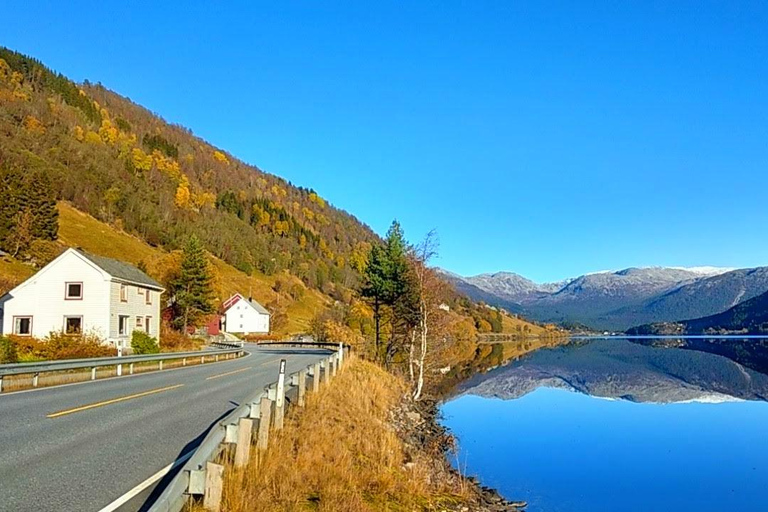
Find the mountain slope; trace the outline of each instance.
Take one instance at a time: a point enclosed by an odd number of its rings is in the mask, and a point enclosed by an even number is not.
[[[678,322],[657,323],[630,328],[629,333],[638,335],[649,334],[686,334],[690,335],[707,334],[768,334],[768,292],[767,292],[740,303],[724,312],[700,318]]]
[[[328,204],[312,190],[301,188],[246,163],[194,136],[188,129],[172,124],[100,85],[76,84],[33,59],[0,47],[0,167],[15,173],[40,172],[48,176],[58,196],[84,212],[166,250],[178,249],[193,232],[203,241],[210,252],[242,271],[275,275],[286,269],[311,288],[331,292],[356,286],[360,265],[369,245],[379,238],[365,225],[347,213]]]

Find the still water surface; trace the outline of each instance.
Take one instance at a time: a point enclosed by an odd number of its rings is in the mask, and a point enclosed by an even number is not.
[[[479,477],[482,483],[496,488],[508,499],[529,501],[528,511],[578,512],[621,511],[768,511],[768,353],[768,339],[707,339],[598,339],[573,341],[558,347],[541,349],[468,380],[460,386],[455,397],[443,405],[444,422],[459,439],[459,451],[454,462],[462,471]]]

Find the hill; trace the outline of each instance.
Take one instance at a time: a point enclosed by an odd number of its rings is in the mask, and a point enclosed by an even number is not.
[[[641,335],[648,334],[659,335],[663,334],[690,335],[713,334],[741,334],[760,335],[768,333],[768,291],[743,302],[721,313],[700,318],[678,322],[668,322],[656,323],[635,327],[629,330],[629,334]]]
[[[213,257],[218,298],[249,292],[272,311],[278,333],[306,332],[320,312],[343,312],[330,318],[344,323],[355,339],[370,334],[371,312],[355,295],[370,247],[381,240],[371,229],[350,214],[331,205],[311,189],[300,187],[251,165],[193,135],[190,130],[168,122],[144,108],[96,83],[77,84],[31,58],[0,46],[0,184],[4,196],[0,202],[0,256],[0,292],[9,289],[51,259],[66,246],[78,246],[96,254],[113,257],[140,265],[162,282],[182,246],[194,233]],[[476,332],[537,332],[542,329],[521,319],[504,319],[499,313],[454,295],[450,300],[450,319],[461,339],[471,339]],[[46,215],[28,214],[38,206]]]

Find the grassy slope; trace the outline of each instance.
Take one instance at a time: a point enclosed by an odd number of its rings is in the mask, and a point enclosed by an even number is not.
[[[401,402],[406,387],[404,382],[370,363],[353,358],[328,387],[323,387],[320,393],[309,393],[306,408],[290,412],[285,428],[271,437],[269,448],[259,463],[258,452],[253,447],[251,462],[243,471],[232,471],[230,467],[226,473],[222,510],[228,512],[258,510],[268,512],[286,512],[300,510],[360,512],[384,511],[445,510],[445,505],[465,502],[469,495],[463,483],[453,475],[435,470],[435,461],[443,463],[443,453],[421,450],[404,442],[391,426],[393,419],[392,412]]]
[[[139,239],[115,228],[77,210],[67,203],[59,203],[60,218],[59,239],[62,244],[68,247],[80,247],[92,253],[136,264],[141,261],[145,262],[150,269],[168,254],[162,250],[151,246]],[[257,275],[249,276],[216,258],[211,259],[219,277],[218,284],[221,296],[225,298],[236,292],[244,294],[252,293],[253,297],[264,305],[276,299],[277,295],[272,289],[276,278],[272,276]],[[303,298],[292,303],[287,309],[288,323],[277,335],[304,331],[314,314],[326,306],[331,299],[313,290],[307,290]],[[15,261],[0,259],[0,276],[16,281],[20,281],[32,275],[35,270],[31,267]]]

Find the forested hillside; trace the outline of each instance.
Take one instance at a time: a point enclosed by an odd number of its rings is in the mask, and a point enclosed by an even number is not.
[[[270,276],[286,269],[310,286],[328,293],[355,286],[370,243],[378,238],[369,228],[350,215],[330,205],[311,190],[295,186],[246,163],[194,136],[189,130],[170,123],[100,85],[74,83],[35,60],[2,47],[0,52],[0,168],[17,181],[33,175],[50,184],[55,195],[98,219],[117,226],[146,240],[150,245],[173,249],[179,247],[194,232],[214,255],[248,274],[255,270]],[[22,253],[24,249],[5,245],[6,252]]]
[[[3,193],[0,210],[0,295],[25,278],[69,246],[80,246],[92,252],[137,264],[166,285],[170,269],[178,265],[179,249],[195,234],[212,255],[219,301],[234,292],[251,293],[271,310],[277,333],[307,332],[356,343],[373,336],[373,312],[357,293],[372,247],[382,240],[355,217],[326,203],[316,192],[292,184],[245,163],[102,86],[88,83],[76,84],[33,59],[0,47],[0,183]],[[550,335],[552,331],[473,302],[447,291],[445,320],[451,340],[471,341],[477,332],[506,332],[523,335]]]

